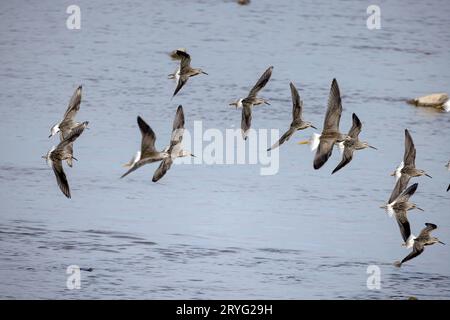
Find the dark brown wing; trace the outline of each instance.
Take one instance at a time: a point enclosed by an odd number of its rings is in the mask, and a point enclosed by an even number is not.
[[[395,200],[398,202],[404,202],[408,201],[410,197],[414,194],[417,189],[418,185],[418,183],[414,183],[402,192]]]
[[[187,75],[180,75],[180,77],[178,81],[177,86],[173,94],[173,96],[175,96],[187,82],[189,78]]]
[[[288,131],[284,133],[278,141],[268,149],[266,150],[268,151],[272,150],[283,144],[285,141],[289,140],[290,137],[295,133],[295,129],[291,127]]]
[[[400,232],[405,243],[411,235],[411,231],[409,222],[407,218],[407,214],[406,210],[402,210],[400,211],[396,211],[395,213],[395,217],[400,229]]]
[[[270,66],[263,74],[259,79],[252,89],[251,89],[249,93],[248,98],[255,98],[260,90],[266,85],[270,78],[272,73],[273,67],[274,66]]]
[[[331,156],[333,147],[336,141],[336,139],[332,138],[326,138],[326,139],[321,137],[319,145],[315,155],[314,161],[313,165],[314,169],[318,169],[322,167],[326,162],[329,158]]]
[[[190,65],[191,59],[190,55],[186,52],[179,50],[177,50],[176,53],[177,56],[181,58],[180,65],[180,74],[186,73],[190,69]]]
[[[399,197],[400,195],[405,189],[409,182],[411,177],[410,176],[405,174],[401,174],[400,178],[397,181],[394,188],[388,201],[388,203],[391,203]]]
[[[415,167],[415,163],[416,151],[412,138],[408,130],[406,128],[405,131],[405,145],[404,162],[405,166],[411,166]]]
[[[436,225],[432,223],[425,223],[426,227],[422,229],[417,239],[428,239],[430,236],[431,231],[437,229],[437,225]]]
[[[247,138],[248,130],[249,130],[251,126],[252,114],[252,109],[250,104],[244,103],[243,106],[242,110],[241,127],[242,135],[244,140],[248,139]]]
[[[424,245],[419,242],[416,241],[414,242],[413,251],[401,261],[401,264],[405,263],[405,262],[410,260],[416,257],[421,254],[424,250]]]
[[[353,123],[351,128],[349,131],[348,135],[353,138],[356,139],[357,139],[360,133],[362,128],[362,124],[358,117],[357,117],[355,113],[353,113],[352,116]]]
[[[161,162],[159,166],[155,172],[152,179],[153,182],[156,182],[162,178],[170,168],[173,162],[171,157],[167,157],[169,158],[166,158],[162,161]]]
[[[142,135],[141,148],[141,159],[143,159],[147,157],[150,153],[156,152],[155,146],[156,136],[154,132],[148,124],[139,116],[138,115],[137,120]]]
[[[62,162],[60,161],[52,161],[52,166],[57,182],[58,185],[60,189],[67,198],[71,198],[70,190],[68,182],[62,166]]]
[[[81,135],[88,124],[88,121],[85,121],[72,129],[68,135],[67,137],[58,144],[55,150],[56,152],[60,152],[64,150],[64,149],[69,152],[73,152],[73,147],[72,150],[69,146],[73,144],[77,138]]]
[[[291,81],[290,85],[292,101],[293,105],[292,116],[293,122],[297,121],[301,121],[302,115],[302,111],[303,103],[301,99],[300,98],[298,91],[292,82]]]
[[[327,110],[324,122],[323,133],[327,131],[335,132],[339,132],[339,124],[341,116],[342,110],[342,106],[340,92],[338,84],[336,80],[337,79],[333,79],[329,95],[328,102]]]
[[[137,162],[126,172],[120,177],[123,178],[146,164],[152,163],[155,162],[160,161],[160,160],[153,158],[143,158]]]
[[[345,166],[351,161],[353,156],[354,148],[350,147],[345,147],[344,149],[343,156],[341,161],[337,166],[332,172],[332,174],[333,174]]]

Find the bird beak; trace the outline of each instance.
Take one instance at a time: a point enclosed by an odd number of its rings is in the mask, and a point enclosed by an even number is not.
[[[203,71],[202,72],[203,74],[207,75],[209,74]]]
[[[424,175],[430,178],[432,178],[430,175],[426,174]]]
[[[78,159],[72,156],[72,158],[73,160],[78,161]]]
[[[193,154],[191,154],[191,157],[197,157]]]
[[[304,140],[299,142],[296,144],[303,145],[308,144],[311,142],[308,140]]]
[[[263,102],[267,105],[271,105],[269,102],[265,101]]]
[[[46,159],[46,156],[41,156],[41,158]]]
[[[315,126],[311,125],[310,127],[316,130],[318,130]]]
[[[369,145],[369,149],[370,148],[377,150],[378,150],[378,149],[374,147]]]
[[[441,241],[437,241],[441,244],[443,245],[447,245]]]
[[[419,207],[417,207],[415,208],[421,211],[425,211],[425,210]]]
[[[51,138],[52,136],[52,134],[50,134],[48,138]]]
[[[387,208],[387,205],[384,205],[380,206],[380,208],[385,209]]]

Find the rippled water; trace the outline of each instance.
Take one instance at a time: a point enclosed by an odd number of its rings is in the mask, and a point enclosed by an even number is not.
[[[366,4],[359,1],[277,1],[253,0],[250,6],[239,6],[233,1],[75,1],[81,8],[81,31],[65,28],[67,1],[1,1],[0,6],[0,117],[0,139],[2,151],[0,162],[0,298],[288,298],[423,298],[450,298],[450,246],[435,245],[399,270],[391,264],[407,254],[401,243],[397,225],[378,207],[388,198],[394,183],[389,174],[403,157],[403,130],[409,127],[417,148],[417,166],[427,170],[434,178],[417,178],[420,187],[412,199],[427,212],[410,212],[413,232],[417,234],[425,222],[435,222],[440,228],[434,232],[444,242],[450,243],[449,193],[445,192],[450,176],[444,167],[450,156],[449,142],[450,114],[406,105],[404,99],[434,92],[450,91],[448,0],[413,3],[380,1],[382,30],[366,29]],[[148,165],[121,181],[122,166],[139,147],[140,136],[135,119],[139,113],[149,122],[158,135],[157,146],[164,147],[177,104],[184,104],[187,128],[192,130],[194,120],[202,120],[204,128],[234,128],[239,125],[241,114],[226,104],[246,92],[269,65],[274,65],[273,77],[261,94],[273,103],[254,111],[253,127],[286,129],[292,116],[288,81],[295,82],[305,103],[304,117],[321,127],[331,78],[339,79],[344,108],[341,124],[344,132],[351,124],[351,113],[355,111],[363,122],[361,137],[380,149],[358,151],[352,163],[333,176],[329,175],[340,159],[337,151],[320,171],[313,170],[310,150],[294,143],[309,136],[313,130],[300,132],[280,149],[280,172],[273,176],[259,176],[259,165],[176,165],[159,184],[150,182],[156,165]],[[73,198],[68,200],[58,191],[52,171],[40,157],[57,141],[48,139],[49,128],[59,120],[76,85],[83,84],[83,98],[78,120],[90,120],[90,128],[74,145],[78,162],[67,171]],[[193,78],[174,100],[170,100],[175,84],[166,77],[177,65],[166,56],[168,51],[185,46],[192,55],[192,64],[210,73]],[[73,264],[95,270],[82,273],[81,290],[66,289],[66,267]],[[367,266],[378,265],[381,270],[381,290],[367,290]]]

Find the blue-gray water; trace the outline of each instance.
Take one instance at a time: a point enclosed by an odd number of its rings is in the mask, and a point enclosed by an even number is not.
[[[403,157],[404,129],[409,127],[417,148],[416,166],[427,170],[434,178],[415,178],[420,187],[412,199],[427,212],[411,211],[409,216],[413,231],[417,235],[425,222],[435,222],[440,228],[433,233],[450,244],[450,193],[445,192],[450,176],[444,166],[450,157],[449,135],[450,115],[405,104],[404,99],[434,92],[450,92],[449,1],[381,1],[381,30],[367,30],[366,23],[368,1],[281,1],[253,0],[250,6],[238,6],[234,1],[75,1],[81,9],[81,30],[66,29],[66,9],[73,1],[0,1],[0,149],[0,298],[96,298],[314,298],[450,298],[450,245],[428,246],[423,254],[398,269],[391,264],[406,255],[397,226],[379,206],[388,198],[395,182],[389,175]],[[289,81],[295,82],[305,103],[304,116],[321,128],[331,79],[337,77],[343,96],[342,131],[350,127],[352,111],[364,122],[361,137],[380,149],[358,151],[350,164],[335,175],[329,175],[340,160],[338,150],[321,170],[312,169],[313,153],[294,142],[310,137],[313,130],[299,132],[280,148],[280,172],[275,176],[259,176],[259,165],[182,165],[173,167],[157,185],[150,180],[157,165],[147,165],[121,181],[122,166],[140,146],[140,136],[135,117],[142,114],[158,135],[157,148],[165,146],[177,104],[184,104],[187,129],[193,129],[193,120],[202,120],[204,128],[230,129],[240,125],[241,113],[227,106],[230,101],[247,93],[262,72],[273,64],[273,77],[261,94],[273,103],[254,110],[253,128],[287,128],[291,120]],[[74,145],[77,161],[72,169],[66,168],[73,199],[67,200],[58,188],[52,171],[40,157],[59,139],[48,139],[49,130],[62,116],[72,93],[78,84],[83,84],[83,99],[77,120],[90,120],[90,126]],[[174,100],[170,100],[175,84],[166,77],[177,67],[166,52],[184,46],[192,54],[192,64],[210,73],[192,78]],[[66,289],[66,267],[73,264],[94,269],[92,273],[82,273],[81,290]],[[367,290],[367,266],[378,265],[381,270],[381,290]]]

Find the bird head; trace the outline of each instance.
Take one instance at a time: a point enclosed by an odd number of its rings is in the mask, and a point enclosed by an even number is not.
[[[59,124],[60,123],[56,124],[51,128],[49,138],[53,137],[53,136],[59,132],[60,132]]]

